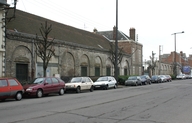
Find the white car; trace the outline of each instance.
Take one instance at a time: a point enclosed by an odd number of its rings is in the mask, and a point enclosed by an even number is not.
[[[176,78],[177,79],[186,79],[186,75],[184,74],[179,74],[181,75],[177,75]]]
[[[65,88],[65,90],[66,92],[72,90],[77,92],[75,93],[79,93],[84,90],[90,90],[88,91],[92,92],[94,88],[93,85],[93,81],[88,77],[74,77],[67,83],[65,83],[66,90]]]
[[[107,89],[106,90],[109,88],[113,88],[116,89],[117,85],[117,82],[115,78],[111,76],[105,76],[104,77],[100,77],[94,82],[94,86],[95,90],[97,88]]]

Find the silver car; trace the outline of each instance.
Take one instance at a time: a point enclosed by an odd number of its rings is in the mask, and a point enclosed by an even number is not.
[[[131,85],[137,86],[138,85],[142,85],[141,78],[138,76],[130,76],[125,82],[125,84],[126,86]]]
[[[99,77],[94,83],[94,88],[96,89],[97,88],[101,88],[107,90],[108,88],[112,88],[116,89],[117,85],[117,82],[115,78],[111,76],[105,76],[103,77]]]

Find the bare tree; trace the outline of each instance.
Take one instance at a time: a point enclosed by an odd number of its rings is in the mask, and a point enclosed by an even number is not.
[[[111,54],[111,60],[114,66],[115,66],[115,48],[113,44],[114,43],[109,43],[111,48],[110,50]],[[121,49],[118,49],[118,53],[117,60],[117,62],[118,60],[117,65],[121,63],[123,57],[123,53],[122,52],[123,48],[119,48]]]
[[[110,43],[111,50],[110,48],[111,56],[111,60],[113,65],[115,66],[115,48],[113,44],[114,43]],[[117,65],[121,63],[123,56],[123,48],[122,46],[119,50],[118,48],[118,54],[117,58],[118,62]],[[134,55],[132,54],[135,54],[138,49],[137,47],[137,43],[136,42],[136,47],[134,51],[132,51],[131,55],[130,53],[128,58],[130,58]],[[130,75],[130,68],[128,68],[129,72]]]
[[[155,68],[157,65],[157,61],[154,60],[154,58],[155,52],[154,54],[152,50],[152,56],[150,56],[151,61],[149,61],[146,63],[150,66],[147,67],[152,70],[152,75],[154,75]]]
[[[42,59],[43,63],[43,76],[46,77],[46,70],[48,66],[50,60],[53,55],[55,55],[55,50],[53,45],[54,43],[54,38],[50,38],[48,37],[51,31],[52,31],[52,27],[51,23],[49,26],[47,23],[47,21],[45,21],[45,25],[44,26],[41,22],[41,27],[39,28],[41,35],[42,36],[38,36],[36,33],[36,39],[35,44],[34,42],[36,48],[36,52],[37,56],[38,56]]]

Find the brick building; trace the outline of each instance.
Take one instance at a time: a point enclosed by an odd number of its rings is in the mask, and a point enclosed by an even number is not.
[[[143,52],[143,45],[137,41],[135,37],[136,37],[136,32],[135,28],[131,28],[130,27],[129,32],[130,37],[123,33],[124,32],[118,31],[118,46],[119,48],[123,48],[123,51],[127,54],[129,54],[130,62],[131,67],[130,71],[131,75],[142,75],[143,73],[143,66],[142,62]],[[116,38],[116,26],[115,28],[114,26],[112,31],[107,31],[97,32],[97,34],[103,35],[103,36],[109,40],[109,41],[114,42]]]
[[[183,73],[188,74],[192,73],[191,72],[190,70],[190,73],[188,72],[183,71],[183,67],[186,66],[190,66],[188,67],[192,68],[192,59],[191,54],[188,58],[186,55],[186,54],[181,51],[180,53],[176,53],[176,58],[177,70],[177,74]],[[173,69],[173,63],[175,62],[175,52],[171,52],[171,54],[164,54],[160,56],[160,59],[161,63],[169,64],[172,65],[172,67],[169,68],[172,69]]]

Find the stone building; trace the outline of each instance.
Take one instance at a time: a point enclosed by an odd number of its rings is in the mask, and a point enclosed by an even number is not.
[[[46,20],[48,23],[52,25],[52,30],[49,38],[55,38],[55,42],[54,46],[56,55],[52,57],[49,63],[47,70],[47,76],[52,76],[58,74],[64,79],[68,77],[75,76],[97,76],[114,75],[114,67],[111,61],[110,44],[109,40],[105,37],[101,35],[90,32],[85,31],[50,20],[18,10],[17,10],[15,15],[16,17],[13,21],[9,22],[7,26],[6,52],[6,75],[15,77],[24,83],[29,81],[29,80],[43,75],[42,62],[40,58],[36,56],[34,44],[35,40],[35,34],[40,35],[39,29],[41,23],[44,24]],[[124,52],[122,60],[119,66],[119,75],[128,75],[129,69],[132,68],[132,72],[136,64],[132,59],[133,52],[131,54]],[[142,56],[142,45],[140,44],[139,54]],[[136,71],[135,69],[134,74],[141,74],[141,71]],[[135,61],[137,61],[136,56],[135,54]],[[140,63],[139,67],[143,66]],[[134,47],[129,48],[135,48],[135,44]]]
[[[5,74],[5,61],[4,63],[5,59],[5,8],[9,6],[10,5],[8,5],[6,0],[0,0],[0,28],[1,26],[0,31],[0,76],[4,76]]]

